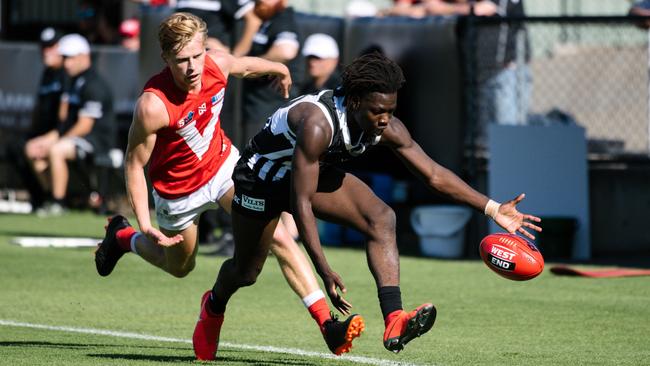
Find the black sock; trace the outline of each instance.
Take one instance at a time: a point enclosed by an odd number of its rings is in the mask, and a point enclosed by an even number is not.
[[[386,286],[378,288],[378,296],[384,320],[391,313],[397,310],[402,310],[402,304],[400,286]]]
[[[214,294],[214,290],[213,290],[210,295],[209,299],[208,300],[208,304],[209,308],[214,315],[223,314],[225,313],[226,306],[226,302],[221,301],[220,302]]]

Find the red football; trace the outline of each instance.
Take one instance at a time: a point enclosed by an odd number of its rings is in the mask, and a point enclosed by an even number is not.
[[[481,242],[479,248],[481,257],[487,266],[496,273],[511,280],[520,281],[529,280],[537,276],[543,271],[544,265],[544,260],[541,254],[535,245],[524,238],[515,234],[503,233],[497,233],[486,236]]]

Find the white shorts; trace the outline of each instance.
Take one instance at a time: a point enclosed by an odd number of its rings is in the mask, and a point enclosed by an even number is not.
[[[218,201],[234,184],[232,177],[233,170],[240,156],[239,151],[233,146],[228,157],[212,179],[194,192],[186,196],[174,199],[166,199],[159,196],[154,189],[152,193],[156,210],[156,216],[159,227],[172,231],[180,231],[185,229],[190,226],[193,222],[197,224],[201,213],[209,209],[215,209],[219,208]]]

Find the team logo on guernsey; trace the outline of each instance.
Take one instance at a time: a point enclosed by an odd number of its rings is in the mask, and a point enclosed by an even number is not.
[[[241,197],[241,206],[250,210],[261,212],[264,212],[265,208],[265,200],[263,199],[258,199],[250,197],[246,195],[242,194]]]
[[[181,128],[190,122],[191,122],[194,116],[194,112],[192,111],[190,111],[186,117],[179,120],[177,123],[178,128]]]
[[[211,97],[211,104],[214,105],[218,103],[223,97],[224,95],[225,89],[221,89],[218,93]]]
[[[206,108],[206,103],[201,104],[198,108],[198,113],[200,117],[204,112],[205,114]]]

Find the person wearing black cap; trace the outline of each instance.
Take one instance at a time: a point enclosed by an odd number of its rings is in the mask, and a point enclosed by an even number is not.
[[[43,162],[47,157],[47,153],[58,138],[57,128],[63,118],[64,110],[61,105],[61,96],[68,79],[63,68],[63,57],[58,50],[58,43],[63,34],[59,30],[49,27],[41,31],[40,40],[41,54],[44,68],[41,76],[32,117],[32,123],[24,138],[13,141],[8,147],[9,162],[13,164],[30,196],[30,200],[33,211],[42,206],[47,197],[44,187],[49,186],[40,184],[33,171],[44,170]]]

